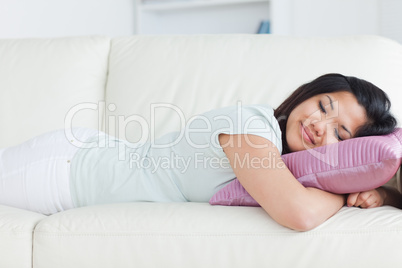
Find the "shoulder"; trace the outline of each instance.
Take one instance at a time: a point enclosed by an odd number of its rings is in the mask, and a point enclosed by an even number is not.
[[[269,125],[272,129],[280,131],[278,122],[274,115],[274,110],[270,105],[266,104],[261,104],[243,105],[239,104],[237,105],[229,106],[211,110],[198,116],[204,117],[210,121],[226,120],[235,125],[243,125],[247,126],[264,123]]]
[[[281,131],[278,122],[275,117],[273,108],[267,104],[262,104],[242,105],[239,103],[236,105],[215,109],[202,114],[198,118],[204,125],[206,121],[210,125],[211,132],[217,135],[222,134],[236,135],[237,134],[250,134],[264,138],[270,141],[277,147],[279,151],[282,151]],[[197,125],[201,125],[199,122]]]

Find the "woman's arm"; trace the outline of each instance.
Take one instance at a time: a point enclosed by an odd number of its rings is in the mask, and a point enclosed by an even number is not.
[[[346,203],[346,197],[343,195],[337,195],[313,188],[306,188],[298,182],[286,166],[282,160],[278,149],[268,140],[259,136],[253,135],[236,135],[220,134],[219,141],[227,156],[237,178],[246,190],[261,206],[272,218],[282,225],[300,231],[306,231],[314,228],[322,223],[336,213]],[[264,148],[255,148],[263,144]]]

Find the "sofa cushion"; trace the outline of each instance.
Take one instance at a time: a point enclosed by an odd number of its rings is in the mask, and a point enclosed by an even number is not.
[[[97,106],[99,100],[104,100],[104,90],[106,82],[108,56],[110,43],[110,39],[105,37],[69,37],[71,38],[0,40],[0,148],[17,144],[29,139],[36,135],[49,131],[65,127],[65,121],[72,121],[75,128],[79,126],[97,128],[102,119],[98,115],[102,116],[102,112],[95,110],[93,105],[84,104],[90,102]],[[75,112],[67,113],[74,106],[76,107]]]
[[[402,214],[398,209],[387,207],[365,210],[354,208],[343,208],[340,212],[312,231],[302,233],[291,230],[276,223],[262,208],[210,206],[206,203],[123,203],[119,204],[85,207],[63,212],[50,216],[40,222],[35,230],[33,267],[50,268],[86,267],[90,268],[135,267],[264,267],[268,264],[272,267],[320,267],[333,268],[365,265],[369,267],[396,267],[400,260],[399,253],[402,242]]]
[[[23,210],[6,206],[0,205],[0,267],[25,268],[32,267],[32,248],[34,228],[38,222],[46,217],[46,216],[28,211]]]
[[[213,109],[233,105],[239,101],[243,104],[268,104],[275,108],[293,91],[302,84],[308,82],[325,73],[340,73],[366,79],[384,89],[394,101],[402,98],[402,77],[399,72],[402,68],[402,47],[397,42],[374,36],[360,36],[321,38],[304,38],[269,35],[189,35],[187,36],[137,36],[117,38],[113,39],[110,53],[108,81],[106,91],[106,119],[103,130],[112,135],[135,142],[145,135],[157,138],[170,131],[179,130],[183,122],[192,116]],[[402,119],[402,106],[394,104],[392,108],[397,118]],[[153,132],[144,133],[143,126]]]

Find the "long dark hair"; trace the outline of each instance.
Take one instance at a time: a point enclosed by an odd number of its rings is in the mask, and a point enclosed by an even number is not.
[[[301,103],[310,98],[319,94],[346,91],[352,93],[356,98],[359,104],[365,108],[368,120],[366,124],[357,130],[355,137],[378,135],[383,135],[391,133],[395,128],[397,124],[397,120],[390,112],[391,103],[386,93],[376,86],[369,82],[355,77],[333,73],[321,76],[312,81],[301,86],[297,89],[275,110],[274,115],[278,121],[282,132],[283,154],[290,152],[286,139],[286,128],[287,120],[291,112]]]

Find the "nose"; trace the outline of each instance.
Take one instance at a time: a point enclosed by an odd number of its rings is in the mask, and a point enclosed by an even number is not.
[[[327,122],[324,120],[315,120],[311,122],[312,127],[316,135],[319,136],[319,137],[324,135],[325,134],[326,126]]]

